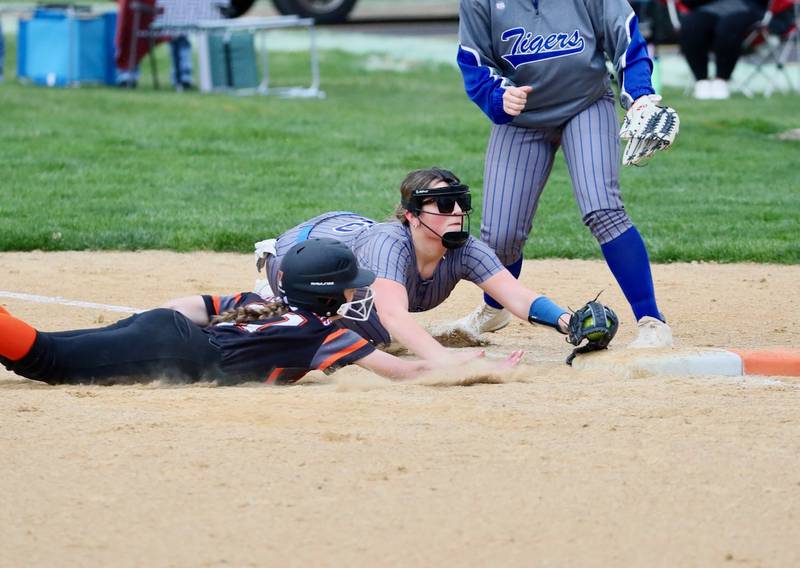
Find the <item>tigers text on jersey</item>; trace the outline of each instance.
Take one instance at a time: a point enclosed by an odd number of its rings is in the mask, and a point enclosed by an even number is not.
[[[212,343],[220,350],[222,371],[229,377],[247,377],[273,384],[294,382],[311,370],[330,372],[343,366],[356,362],[374,351],[374,347],[364,339],[354,332],[336,325],[328,319],[306,310],[294,309],[283,314],[244,324],[224,323],[213,324],[206,329]],[[255,293],[241,293],[230,296],[203,296],[208,315],[212,316],[246,304],[265,301]]]
[[[510,122],[517,126],[533,128],[558,127],[608,92],[610,82],[605,62],[606,53],[613,63],[620,79],[622,105],[627,106],[639,96],[654,93],[650,78],[652,66],[644,40],[638,30],[637,18],[627,0],[461,0],[458,61],[468,96],[497,124]],[[502,97],[507,86],[532,86],[524,111],[514,118],[504,112]]]

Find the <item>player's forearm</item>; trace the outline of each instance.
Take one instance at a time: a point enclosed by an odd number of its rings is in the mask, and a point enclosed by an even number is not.
[[[210,321],[202,296],[188,296],[190,297],[176,298],[164,303],[160,307],[174,310],[182,314],[195,324],[202,326],[208,325]]]
[[[393,341],[397,341],[422,359],[433,361],[440,361],[451,356],[450,351],[435,340],[423,327],[418,324],[408,312],[400,313],[396,312],[388,314],[381,314],[381,321],[391,336]]]
[[[554,303],[546,296],[532,293],[533,300],[528,303],[527,307],[523,308],[528,296],[513,303],[513,308],[504,304],[514,315],[526,321],[550,326],[562,333],[566,333],[569,319],[569,313],[563,308]],[[541,309],[543,304],[549,307],[545,310]]]
[[[527,322],[529,315],[529,311],[531,304],[541,295],[521,287],[517,293],[504,295],[508,297],[498,296],[494,296],[499,302],[515,316]]]
[[[398,359],[400,365],[398,365],[388,377],[394,380],[407,380],[417,378],[432,369],[432,365],[429,361],[421,360],[415,360],[411,361]]]
[[[514,315],[522,320],[551,326],[562,332],[566,332],[566,324],[568,317],[561,317],[567,312],[545,296],[535,292],[524,286],[506,270],[503,270],[479,286],[499,302]],[[546,310],[542,310],[544,306],[548,306]]]
[[[458,62],[462,75],[466,92],[469,98],[496,124],[504,124],[511,121],[514,117],[504,112],[503,101],[503,95],[506,87],[513,85],[502,77],[492,68],[480,65],[480,55],[473,50],[460,46],[458,54]]]
[[[433,363],[422,360],[407,360],[379,351],[373,351],[371,354],[358,361],[356,364],[384,377],[394,380],[405,380],[415,378],[428,371],[433,367]]]

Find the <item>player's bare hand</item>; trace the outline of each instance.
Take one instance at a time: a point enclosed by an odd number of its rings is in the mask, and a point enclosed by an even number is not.
[[[509,354],[506,359],[501,362],[497,364],[497,368],[501,370],[505,370],[510,369],[518,365],[521,361],[524,355],[524,350],[516,350]]]
[[[505,90],[503,96],[503,109],[505,113],[511,116],[518,116],[524,108],[527,101],[527,95],[533,91],[532,87],[528,86],[524,86],[520,87],[510,87]]]
[[[471,351],[460,353],[454,353],[452,354],[450,363],[457,365],[466,363],[477,359],[484,358],[486,354],[485,350],[479,350],[475,351]]]

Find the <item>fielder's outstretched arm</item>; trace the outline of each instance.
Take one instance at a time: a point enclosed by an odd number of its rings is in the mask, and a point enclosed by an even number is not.
[[[375,296],[375,308],[382,324],[389,333],[393,340],[400,343],[421,358],[430,361],[450,361],[457,362],[471,358],[469,354],[456,353],[444,347],[425,330],[411,315],[408,311],[408,293],[403,285],[395,281],[378,277],[372,286]]]
[[[502,270],[479,285],[485,292],[494,298],[513,314],[524,321],[529,321],[534,311],[534,303],[541,299],[541,303],[546,303],[551,306],[547,311],[550,320],[549,324],[557,329],[562,333],[567,333],[567,329],[570,315],[566,310],[554,310],[556,306],[548,298],[525,287],[507,270]]]

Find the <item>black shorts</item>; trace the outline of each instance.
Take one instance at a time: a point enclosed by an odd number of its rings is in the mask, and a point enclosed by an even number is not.
[[[36,340],[28,355],[15,362],[3,361],[8,369],[25,377],[53,384],[105,384],[138,383],[159,380],[186,383],[221,378],[219,350],[209,342],[210,337],[203,329],[179,313],[168,309],[154,309],[122,320],[110,326],[102,328],[57,332],[38,332]]]

